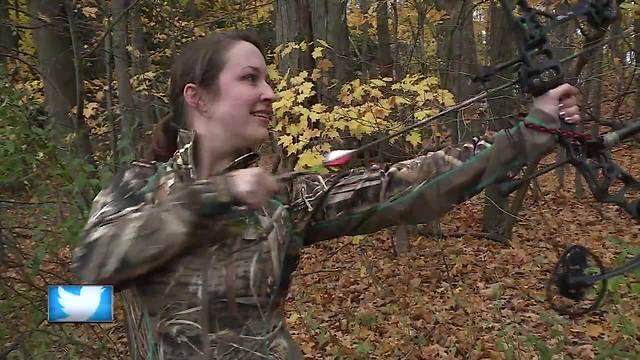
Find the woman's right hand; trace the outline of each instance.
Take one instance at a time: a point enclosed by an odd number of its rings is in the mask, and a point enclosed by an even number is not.
[[[237,201],[251,208],[257,209],[265,205],[279,190],[279,185],[275,177],[265,170],[258,167],[252,167],[233,171],[228,173],[230,189],[233,196]]]

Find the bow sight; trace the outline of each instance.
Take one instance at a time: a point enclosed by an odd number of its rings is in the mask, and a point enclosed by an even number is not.
[[[564,78],[559,61],[555,59],[546,35],[558,25],[573,19],[584,19],[591,28],[592,36],[587,35],[587,29],[579,28],[587,38],[586,44],[592,44],[605,34],[606,29],[618,16],[618,2],[614,0],[584,0],[572,6],[564,14],[550,14],[530,7],[526,0],[515,1],[519,15],[515,15],[513,3],[508,0],[499,1],[517,36],[519,57],[493,67],[485,67],[482,72],[475,80],[487,83],[497,72],[518,65],[518,79],[523,91],[538,96],[564,83]],[[582,175],[597,201],[614,204],[622,208],[635,219],[640,219],[640,199],[628,202],[625,198],[632,189],[640,189],[640,183],[613,161],[608,148],[640,132],[640,119],[623,128],[596,138],[572,131],[568,124],[563,124],[560,130],[548,129],[526,123],[526,127],[558,135],[561,145],[566,149],[567,159],[533,174],[529,179],[543,174],[555,168],[570,163]],[[599,258],[583,246],[573,245],[561,256],[547,285],[547,299],[555,310],[563,314],[578,315],[596,309],[601,303],[606,291],[608,279],[640,267],[640,255],[623,266],[606,271]],[[511,193],[528,179],[504,182],[500,187],[504,193]],[[610,189],[615,182],[621,182],[623,186],[613,193]],[[579,74],[581,67],[577,66]]]

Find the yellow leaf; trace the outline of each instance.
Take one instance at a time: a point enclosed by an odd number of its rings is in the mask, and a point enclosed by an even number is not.
[[[352,95],[348,93],[342,93],[339,95],[339,99],[343,104],[347,105],[350,105],[353,99]]]
[[[297,89],[299,90],[301,94],[310,95],[311,95],[313,87],[313,84],[309,82],[305,82]]]
[[[594,337],[598,337],[604,332],[601,326],[596,324],[588,324],[585,328],[585,333],[587,336]]]
[[[325,48],[321,47],[315,47],[313,52],[312,52],[311,56],[315,59],[322,57],[323,49]]]
[[[327,42],[321,39],[317,39],[318,42],[325,47],[330,47]]]
[[[285,146],[288,146],[292,144],[293,138],[292,136],[288,135],[283,135],[279,137],[278,144]]]
[[[434,94],[431,92],[424,92],[426,93],[421,93],[416,99],[417,101],[425,103],[423,102],[427,101],[435,99],[434,98]]]
[[[373,97],[378,98],[382,98],[384,95],[377,89],[373,89],[368,93]]]
[[[440,84],[439,83],[439,81],[438,77],[437,77],[431,76],[433,77],[429,77],[426,79],[426,83],[431,86]]]
[[[383,81],[378,79],[374,79],[370,80],[370,83],[376,86],[384,86],[387,84]]]
[[[277,81],[281,79],[281,76],[278,71],[275,64],[271,64],[267,66],[267,74],[269,79],[273,81]]]
[[[367,112],[364,116],[363,120],[364,124],[365,124],[371,127],[376,125],[376,120],[374,116],[371,112]]]
[[[302,131],[302,129],[300,125],[298,124],[290,124],[286,129],[287,133],[291,134],[291,135],[295,136],[299,135]]]
[[[97,109],[99,105],[98,104],[94,102],[91,102],[86,104],[83,110],[83,115],[85,118],[89,118],[93,116],[96,112],[96,108]]]
[[[292,144],[286,147],[287,153],[288,156],[295,154],[297,151],[301,149],[303,145],[300,143],[294,143],[296,144]]]
[[[318,103],[316,104],[315,104],[311,107],[311,111],[318,113],[321,113],[326,111],[327,107],[325,105]]]
[[[375,106],[372,111],[375,117],[381,119],[385,118],[389,113],[389,111],[381,107],[377,106]]]
[[[315,146],[314,149],[315,150],[320,152],[323,153],[329,152],[331,149],[331,145],[328,143],[323,143],[323,144]]]
[[[415,147],[416,147],[422,142],[421,135],[418,131],[412,131],[411,133],[406,136],[406,141],[407,141]]]
[[[334,139],[339,137],[340,136],[337,130],[335,129],[330,129],[324,132],[328,138]]]
[[[362,87],[355,87],[353,90],[353,91],[352,95],[355,100],[360,101],[362,100],[363,92],[364,92]]]
[[[299,170],[303,168],[307,168],[317,166],[323,164],[324,156],[319,153],[315,151],[306,151],[301,154],[299,158],[296,166],[296,170]]]
[[[311,79],[315,81],[319,79],[321,76],[321,70],[319,69],[314,69],[311,76]]]
[[[297,313],[294,312],[288,317],[287,322],[290,325],[297,323],[297,322],[300,317]]]
[[[398,96],[395,97],[396,104],[400,105],[401,104],[410,104],[410,103],[406,98]]]
[[[439,95],[440,95],[440,100],[443,105],[449,107],[447,106],[452,106],[455,104],[455,100],[454,96],[450,92],[442,90]]]
[[[414,115],[414,116],[417,120],[421,120],[425,118],[426,116],[426,111],[417,111]]]
[[[305,82],[304,78],[300,76],[295,76],[297,77],[293,77],[290,81],[291,84],[295,86],[299,85]]]
[[[293,49],[293,47],[289,44],[287,44],[284,48],[281,54],[281,56],[285,56],[289,54]]]
[[[320,134],[320,130],[318,129],[314,129],[306,128],[304,132],[300,137],[300,140],[306,143],[307,142],[311,139],[318,136]]]
[[[94,7],[83,7],[82,10],[83,14],[87,17],[94,18],[95,20],[98,9]]]

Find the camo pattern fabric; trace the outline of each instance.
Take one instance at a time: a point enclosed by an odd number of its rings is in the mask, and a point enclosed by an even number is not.
[[[427,222],[442,215],[453,206],[478,192],[501,172],[505,165],[522,163],[550,151],[555,143],[550,135],[536,133],[519,126],[496,137],[493,145],[480,141],[449,148],[389,166],[376,166],[339,174],[302,176],[293,183],[290,204],[282,204],[275,199],[259,210],[250,211],[234,203],[224,173],[205,180],[195,180],[193,165],[194,135],[182,130],[178,140],[180,148],[167,163],[134,162],[95,198],[80,244],[75,250],[72,268],[87,283],[113,284],[123,292],[130,352],[133,359],[302,359],[303,355],[286,328],[283,307],[290,279],[303,245],[348,234],[370,233],[391,225]],[[548,126],[554,125],[552,120],[539,113],[537,117]]]

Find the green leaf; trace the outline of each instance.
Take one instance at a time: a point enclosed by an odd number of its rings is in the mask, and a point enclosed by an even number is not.
[[[634,324],[630,319],[623,315],[620,322],[621,328],[621,332],[623,335],[635,338],[638,333],[638,331]]]
[[[620,275],[609,279],[608,282],[608,290],[612,292],[617,292],[620,290],[620,286],[624,284],[626,279],[624,275]]]
[[[374,350],[373,349],[372,345],[367,341],[366,342],[358,344],[356,350],[359,354],[367,354]]]
[[[624,245],[627,243],[626,241],[616,236],[608,236],[607,239],[607,241],[619,246]]]

